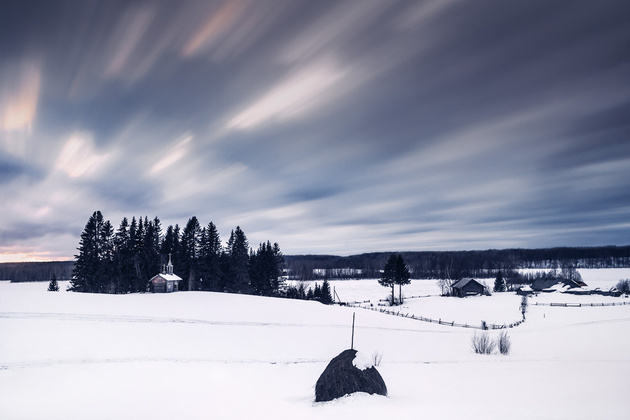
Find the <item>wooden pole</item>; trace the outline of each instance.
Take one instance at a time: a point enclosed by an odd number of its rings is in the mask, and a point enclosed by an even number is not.
[[[352,351],[354,349],[353,347],[354,335],[355,317],[355,312],[353,312],[353,317],[352,330],[351,347]]]

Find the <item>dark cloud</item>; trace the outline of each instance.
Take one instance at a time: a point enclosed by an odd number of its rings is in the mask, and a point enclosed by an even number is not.
[[[14,242],[23,242],[29,240],[39,240],[46,236],[63,235],[67,234],[76,235],[81,233],[77,230],[75,226],[50,225],[46,224],[24,222],[12,226],[8,228],[0,229],[0,243],[8,245]]]
[[[22,164],[7,160],[0,157],[0,183],[8,182],[25,173],[26,169]]]

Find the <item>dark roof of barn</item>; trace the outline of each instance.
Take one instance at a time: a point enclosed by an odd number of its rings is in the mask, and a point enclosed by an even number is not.
[[[567,286],[570,288],[575,288],[585,286],[587,285],[583,282],[578,283],[578,282],[572,280],[562,279],[537,279],[531,286],[533,290],[538,291],[546,290],[554,288],[554,286],[562,284]]]
[[[475,283],[481,287],[483,287],[483,285],[482,285],[474,279],[472,278],[462,278],[451,286],[451,287],[459,289],[463,289],[466,285],[471,284],[475,284]]]

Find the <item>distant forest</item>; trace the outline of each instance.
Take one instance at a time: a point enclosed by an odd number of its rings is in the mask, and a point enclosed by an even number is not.
[[[513,270],[524,268],[549,269],[570,266],[577,268],[611,268],[630,267],[630,246],[607,246],[603,247],[564,247],[540,249],[517,249],[466,251],[437,251],[405,252],[401,253],[414,279],[458,279],[464,277],[488,278],[497,276],[498,271],[509,272]],[[306,280],[356,278],[379,278],[390,254],[386,252],[355,255],[344,257],[328,255],[302,255],[284,256],[289,277],[293,279]]]
[[[577,268],[630,268],[630,246],[607,246],[603,247],[569,247],[538,249],[516,249],[469,251],[437,251],[401,252],[413,279],[425,279],[473,277],[495,277],[499,270],[508,271],[521,268],[532,268],[536,269],[555,268],[571,265]],[[310,280],[359,278],[379,278],[391,252],[380,252],[355,255],[344,257],[329,255],[284,255],[288,275],[291,279]],[[74,261],[63,262],[42,262],[0,263],[0,279],[17,282],[32,281],[49,281],[54,273],[59,280],[70,280]]]
[[[0,280],[10,280],[14,282],[47,281],[51,281],[53,273],[58,280],[67,280],[71,279],[74,261],[50,261],[48,262],[16,262],[0,263]]]

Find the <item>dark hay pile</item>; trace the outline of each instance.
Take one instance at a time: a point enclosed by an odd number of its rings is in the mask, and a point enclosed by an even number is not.
[[[363,370],[359,369],[352,364],[357,351],[348,349],[344,351],[339,355],[333,358],[319,378],[315,386],[316,402],[329,401],[356,392],[363,392],[371,394],[387,395],[387,388],[379,372],[373,367]]]

